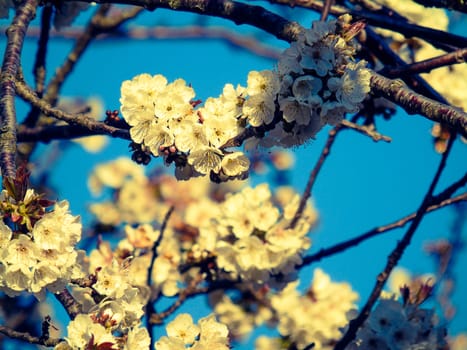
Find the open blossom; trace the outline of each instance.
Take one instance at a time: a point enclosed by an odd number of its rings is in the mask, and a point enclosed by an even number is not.
[[[239,277],[257,284],[266,284],[273,278],[270,274],[279,273],[287,275],[294,271],[294,266],[301,262],[301,253],[310,246],[310,240],[307,235],[311,226],[316,222],[317,216],[310,204],[307,205],[303,214],[294,228],[288,228],[292,218],[284,215],[294,209],[288,207],[296,201],[291,201],[283,206],[277,206],[267,185],[263,184],[253,188],[247,187],[238,193],[229,195],[221,205],[221,213],[217,217],[213,217],[206,227],[200,228],[200,244],[204,244],[203,248],[215,255],[218,267],[227,272],[233,277]],[[217,236],[217,240],[212,240]]]
[[[140,145],[139,152],[150,153],[154,156],[162,156],[168,164],[174,162],[176,166],[175,173],[178,179],[186,179],[196,176],[218,174],[217,178],[226,180],[244,176],[248,170],[246,166],[228,167],[226,172],[221,173],[221,162],[225,154],[223,147],[242,132],[241,111],[244,100],[244,88],[239,87],[235,89],[230,83],[225,86],[222,94],[217,98],[208,98],[202,107],[195,111],[194,107],[199,101],[193,101],[195,94],[193,88],[187,85],[183,79],[178,79],[170,83],[161,75],[142,74],[123,82],[121,88],[121,112],[123,117],[130,126],[130,135],[133,142]],[[229,158],[225,161],[229,164]]]
[[[200,319],[197,325],[194,324],[192,318],[189,314],[179,314],[174,320],[167,325],[167,335],[160,338],[155,344],[155,350],[182,350],[186,349],[203,350],[211,349],[222,350],[229,350],[229,346],[228,329],[225,325],[216,321],[214,314]],[[186,345],[190,346],[187,349]]]
[[[420,306],[408,303],[404,305],[396,300],[392,299],[382,299],[369,316],[367,320],[357,333],[356,340],[347,347],[347,350],[368,349],[377,343],[378,349],[440,349],[446,346],[445,334],[446,334],[444,327],[438,325],[434,310],[421,308]]]
[[[313,348],[318,350],[322,349],[331,350],[335,341],[341,337],[340,328],[347,324],[347,312],[355,308],[355,302],[358,296],[347,283],[338,283],[331,281],[330,277],[320,269],[315,269],[312,284],[307,292],[303,296],[297,289],[298,282],[292,282],[282,291],[271,297],[271,304],[277,315],[279,321],[278,330],[281,335],[289,338],[299,349],[303,349],[313,343],[315,344]]]
[[[24,290],[34,294],[41,299],[45,296],[45,289],[56,292],[62,288],[70,279],[81,277],[84,273],[80,268],[78,253],[75,246],[81,237],[81,225],[80,218],[70,214],[68,210],[69,206],[67,201],[56,203],[53,210],[44,214],[34,225],[31,232],[27,234],[20,233],[13,236],[10,228],[1,221],[0,228],[0,240],[3,249],[0,255],[0,289],[9,295],[14,296]]]

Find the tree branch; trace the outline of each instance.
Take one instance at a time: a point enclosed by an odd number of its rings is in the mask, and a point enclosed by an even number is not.
[[[1,333],[11,338],[16,339],[32,344],[42,345],[44,346],[51,347],[55,346],[60,343],[63,339],[51,338],[35,337],[30,334],[26,332],[19,332],[9,328],[5,326],[0,325],[0,333]]]
[[[78,314],[82,313],[82,305],[74,299],[74,298],[66,288],[62,291],[54,294],[55,298],[60,302],[65,309],[71,320],[73,320]]]
[[[59,109],[53,107],[43,99],[39,99],[36,95],[23,81],[17,80],[16,85],[18,95],[35,107],[39,109],[44,115],[56,118],[57,119],[62,120],[70,124],[84,128],[96,134],[106,134],[111,136],[130,140],[129,131],[124,129],[120,129],[95,120],[85,114],[73,114],[67,113]],[[42,134],[47,134],[44,129],[40,129]],[[57,128],[52,129],[52,133],[56,133]]]
[[[128,4],[143,7],[149,10],[153,10],[161,8],[212,16],[228,19],[238,25],[243,24],[249,24],[270,33],[278,38],[289,42],[297,39],[298,34],[304,30],[297,22],[289,21],[278,15],[259,6],[247,5],[249,4],[227,0],[179,0],[175,1],[169,0],[85,0],[87,2]]]
[[[467,60],[467,48],[463,48],[453,52],[428,59],[400,67],[392,68],[386,67],[378,73],[380,73],[390,78],[397,77],[404,75],[410,75],[424,73],[428,73],[432,70],[438,68],[448,66],[455,64],[465,63]]]
[[[147,273],[147,284],[150,289],[152,282],[152,277],[155,261],[158,255],[157,253],[157,249],[163,239],[163,235],[166,228],[171,215],[174,210],[174,206],[171,206],[167,212],[164,218],[160,228],[160,233],[157,239],[154,243],[152,247],[152,255],[149,267]],[[152,324],[151,319],[152,315],[155,314],[154,302],[150,297],[148,302],[146,306],[146,327],[150,336],[151,340],[151,344],[155,341],[154,337]]]
[[[46,75],[46,58],[47,48],[50,32],[52,14],[53,6],[44,6],[42,11],[40,35],[39,34],[38,44],[35,63],[34,64],[33,72],[35,80],[36,93],[41,97],[43,93],[44,89],[44,83]]]
[[[317,253],[310,255],[304,257],[301,264],[296,267],[306,266],[319,261],[326,257],[332,256],[336,254],[358,245],[364,241],[395,229],[404,227],[409,222],[415,219],[416,213],[412,213],[392,223],[377,227],[360,235],[346,241],[344,241],[328,248],[322,248]],[[446,199],[440,202],[434,200],[432,205],[427,208],[426,212],[428,213],[445,207],[457,203],[467,201],[467,193],[464,193],[455,197]]]
[[[440,123],[444,123],[450,126],[465,137],[467,137],[467,114],[459,109],[443,104],[410,90],[402,80],[391,80],[377,73],[372,73],[370,83],[373,93],[384,97],[400,106],[409,114],[420,114],[433,121]]]
[[[391,142],[392,140],[390,137],[383,135],[379,133],[373,128],[370,127],[365,125],[360,125],[352,122],[348,120],[345,119],[341,121],[341,125],[346,129],[349,129],[354,130],[371,138],[376,142],[380,141]]]
[[[342,129],[342,125],[338,125],[331,130],[330,130],[328,138],[319,158],[313,169],[310,174],[306,187],[302,196],[300,200],[299,206],[289,226],[291,228],[295,227],[303,212],[306,206],[306,201],[310,198],[312,189],[318,175],[322,167],[330,152],[332,146],[336,138],[338,132]]]
[[[16,173],[16,113],[14,101],[15,93],[15,80],[20,64],[20,57],[27,28],[31,20],[35,17],[38,0],[25,0],[19,7],[11,25],[7,30],[7,42],[1,71],[0,78],[0,168],[3,177],[14,178]]]

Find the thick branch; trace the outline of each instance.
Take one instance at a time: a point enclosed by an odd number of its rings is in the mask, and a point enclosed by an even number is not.
[[[0,166],[3,177],[14,178],[16,173],[16,166],[15,162],[16,156],[16,113],[14,101],[15,93],[15,80],[20,64],[20,57],[27,28],[31,20],[35,17],[38,0],[26,0],[18,9],[11,25],[7,30],[7,43],[4,56],[0,78]]]
[[[420,114],[433,121],[447,124],[460,133],[467,138],[467,114],[458,109],[438,102],[415,92],[409,89],[402,80],[391,80],[377,73],[372,73],[370,83],[373,93],[384,97],[400,106],[409,114]]]
[[[82,313],[82,305],[74,299],[74,298],[66,288],[63,291],[55,294],[54,295],[56,298],[62,305],[65,309],[71,320],[72,319],[73,320],[78,314]]]
[[[116,3],[140,6],[150,10],[162,8],[194,13],[224,18],[233,21],[236,25],[245,24],[249,24],[272,34],[278,38],[289,42],[295,40],[299,33],[304,30],[298,23],[289,21],[259,6],[254,6],[239,2],[227,0],[179,0],[175,1],[171,0],[99,0],[95,1],[91,0],[86,0],[87,2],[108,3]]]

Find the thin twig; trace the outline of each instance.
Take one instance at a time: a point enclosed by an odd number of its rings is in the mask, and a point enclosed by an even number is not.
[[[389,224],[377,227],[351,239],[339,243],[330,247],[320,249],[317,253],[304,257],[301,264],[296,267],[306,266],[319,261],[324,258],[335,255],[348,249],[354,247],[367,240],[398,228],[402,228],[416,217],[416,213],[413,213]],[[447,199],[432,205],[427,208],[426,213],[431,212],[456,203],[467,201],[467,193],[464,193],[455,197]]]
[[[18,143],[27,142],[42,142],[47,143],[54,140],[70,140],[78,138],[96,135],[106,135],[110,134],[102,128],[92,130],[83,126],[77,125],[52,125],[50,126],[40,126],[32,128],[20,128],[17,135]],[[112,131],[114,136],[127,140],[131,140],[128,131],[129,130],[121,129],[117,132]]]
[[[323,2],[323,6],[320,17],[320,21],[324,21],[323,22],[327,20],[329,13],[334,1],[332,0],[324,0]]]
[[[40,33],[39,37],[35,63],[34,64],[33,72],[35,80],[36,93],[40,97],[42,97],[44,90],[44,83],[46,75],[46,57],[51,25],[51,20],[53,7],[49,5],[50,6],[44,6],[42,11]]]
[[[360,42],[367,47],[371,54],[376,56],[384,65],[403,67],[407,66],[407,64],[398,54],[394,52],[382,36],[379,35],[369,27],[365,27],[365,34]],[[448,104],[447,100],[429,85],[428,82],[418,75],[412,75],[410,76],[404,75],[400,78],[405,81],[414,91],[424,95],[437,101],[443,103]]]
[[[199,290],[197,288],[198,284],[204,280],[202,274],[198,274],[195,278],[192,279],[186,288],[179,292],[177,300],[163,311],[158,313],[154,313],[150,315],[149,319],[149,323],[152,325],[157,324],[161,324],[163,320],[172,314],[191,296],[195,294],[199,294]]]
[[[35,107],[39,109],[43,114],[66,122],[72,125],[75,125],[89,130],[97,134],[107,134],[111,136],[130,140],[130,138],[128,130],[118,128],[108,125],[103,122],[99,122],[85,114],[75,114],[67,113],[57,108],[54,108],[43,99],[39,99],[33,91],[23,81],[17,80],[16,83],[16,87],[18,95]],[[41,131],[43,133],[47,132]]]
[[[345,119],[341,121],[341,125],[348,129],[350,129],[354,130],[371,138],[376,142],[381,141],[390,142],[393,140],[389,137],[381,134],[376,131],[377,130],[372,129],[368,126],[360,125],[352,122],[348,120]]]
[[[382,290],[392,270],[398,263],[406,249],[410,244],[412,238],[415,232],[422,220],[427,210],[431,204],[434,189],[438,183],[442,173],[446,165],[447,160],[453,145],[455,137],[452,137],[449,141],[446,152],[442,156],[438,168],[417,212],[404,236],[397,244],[388,257],[387,262],[383,270],[377,277],[375,285],[365,304],[357,317],[350,322],[347,331],[335,346],[334,350],[344,350],[351,341],[353,341],[359,328],[360,328],[368,317],[373,306],[379,298]]]
[[[26,332],[19,332],[5,326],[0,325],[0,333],[1,333],[11,338],[23,341],[32,344],[42,345],[44,346],[51,347],[55,346],[60,343],[63,339],[51,338],[47,337],[47,338],[40,337],[36,337]]]
[[[402,67],[392,68],[386,67],[378,73],[380,73],[388,77],[398,77],[402,75],[410,75],[424,73],[428,73],[434,69],[442,67],[449,66],[456,64],[465,63],[467,60],[467,48],[463,48],[456,51],[414,63],[406,65]]]
[[[31,20],[35,17],[38,0],[25,0],[18,8],[12,23],[7,30],[7,41],[0,77],[0,167],[3,178],[14,178],[16,173],[16,112],[14,100],[16,94],[15,89],[15,80],[20,64],[20,57],[27,28]]]
[[[298,222],[306,206],[306,201],[310,198],[312,189],[318,175],[322,167],[330,152],[332,146],[336,138],[337,133],[342,129],[342,125],[338,125],[329,131],[329,136],[317,162],[311,172],[305,189],[296,212],[289,226],[290,228],[294,228]]]
[[[158,238],[154,243],[152,247],[152,255],[149,267],[147,273],[147,284],[149,288],[151,288],[152,282],[152,276],[155,262],[158,255],[157,253],[157,249],[162,241],[164,232],[166,228],[171,215],[174,209],[174,206],[171,206],[167,212],[164,218],[160,228],[160,232]],[[151,315],[155,314],[154,302],[150,297],[148,302],[146,306],[146,327],[150,335],[151,341],[151,345],[154,341],[153,327],[150,320],[151,319]]]
[[[46,89],[45,100],[54,105],[55,105],[60,89],[66,78],[73,70],[75,66],[90,44],[92,40],[99,32],[96,23],[99,23],[106,15],[110,8],[110,4],[106,4],[100,6],[89,22],[84,33],[77,41],[71,52],[68,55],[62,66],[57,69]]]

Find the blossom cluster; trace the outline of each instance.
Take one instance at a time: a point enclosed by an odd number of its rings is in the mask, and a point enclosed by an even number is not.
[[[120,248],[113,252],[107,242],[100,242],[98,248],[93,250],[86,261],[91,285],[85,285],[73,284],[71,291],[76,301],[80,303],[83,313],[78,315],[68,326],[65,341],[56,346],[56,350],[97,348],[118,349],[149,349],[150,339],[146,328],[142,327],[141,320],[144,314],[144,308],[150,298],[150,292],[147,286],[147,273],[150,259],[142,259],[134,247],[147,248],[157,236],[156,231],[149,230],[139,229],[136,233],[131,230],[128,234],[129,240],[122,240],[119,244]]]
[[[446,332],[445,328],[437,324],[437,319],[433,309],[420,308],[419,304],[403,303],[393,299],[382,299],[376,307],[371,313],[368,319],[360,329],[357,334],[356,340],[345,349],[351,350],[362,349],[400,350],[407,349],[413,350],[420,349],[443,349],[446,345]]]
[[[117,303],[113,303],[108,305],[100,310],[90,314],[80,314],[68,324],[67,331],[67,338],[54,347],[54,350],[74,350],[97,349],[125,350],[140,349],[150,349],[150,338],[147,329],[139,326],[132,327],[127,329],[123,332],[120,326],[123,314],[117,313],[123,311],[123,307],[119,307]]]
[[[359,24],[349,25],[350,16],[343,16],[337,20],[326,23],[314,22],[312,28],[303,32],[295,42],[282,55],[275,70],[252,71],[248,74],[247,87],[226,84],[221,95],[216,98],[208,98],[202,107],[196,108],[202,101],[194,101],[195,92],[182,78],[169,83],[163,75],[141,74],[121,84],[121,114],[130,127],[130,136],[135,145],[134,159],[146,163],[146,157],[141,157],[141,153],[164,157],[166,163],[175,163],[175,174],[179,180],[208,174],[215,181],[246,177],[249,169],[249,161],[243,152],[226,150],[239,145],[245,132],[254,130],[249,137],[254,137],[250,147],[259,143],[263,146],[278,145],[288,147],[303,143],[312,138],[326,124],[338,124],[343,118],[345,113],[358,111],[361,103],[368,95],[370,73],[363,61],[356,63],[352,60],[357,48],[351,41],[361,27]]]
[[[53,210],[45,213],[36,220],[22,218],[28,224],[23,228],[27,231],[14,231],[4,221],[0,219],[0,244],[2,248],[0,254],[0,290],[11,296],[19,295],[23,290],[32,293],[40,299],[44,299],[46,290],[53,292],[60,292],[72,278],[82,277],[81,264],[85,252],[77,250],[75,246],[81,237],[81,225],[80,218],[69,213],[69,205],[66,200],[55,204]],[[24,199],[18,206],[26,211],[28,200],[37,196],[32,189],[28,189]],[[0,196],[3,208],[5,203],[12,207],[14,201],[4,190]]]
[[[309,231],[317,221],[317,214],[311,203],[307,203],[301,216],[291,225],[299,205],[300,196],[288,187],[279,187],[274,195],[266,184],[250,187],[232,182],[221,185],[211,183],[205,178],[197,178],[179,182],[168,176],[158,176],[157,181],[147,178],[139,172],[136,164],[127,167],[128,160],[121,159],[114,162],[98,166],[90,178],[90,184],[95,191],[100,191],[102,186],[111,187],[118,191],[112,201],[93,204],[91,209],[100,221],[116,226],[123,222],[134,224],[145,215],[143,223],[161,222],[171,203],[175,209],[158,249],[160,252],[156,259],[156,265],[161,264],[154,279],[158,284],[156,289],[166,295],[173,295],[179,290],[175,287],[184,279],[178,272],[179,265],[195,263],[199,264],[207,259],[214,259],[217,272],[228,278],[241,278],[248,281],[260,284],[272,283],[276,274],[286,280],[295,274],[297,265],[301,263],[301,254],[310,247]],[[141,196],[120,198],[130,183]],[[134,227],[126,227],[125,232],[150,231],[150,225],[141,225]],[[134,250],[125,239],[117,247],[132,254]],[[129,207],[147,209],[136,216],[130,215]],[[238,190],[243,187],[240,191],[233,195],[233,190]],[[113,219],[108,221],[111,210]]]
[[[315,269],[312,284],[304,295],[297,290],[298,282],[292,282],[283,290],[270,298],[272,307],[278,319],[278,330],[281,336],[288,341],[288,345],[294,344],[297,349],[304,349],[314,344],[313,349],[320,350],[331,350],[338,339],[342,336],[341,329],[348,323],[347,314],[351,311],[356,309],[355,303],[358,298],[357,293],[352,290],[349,284],[332,282],[330,277],[320,269]],[[256,342],[256,350],[280,350],[285,343],[278,339],[261,337]]]
[[[349,24],[350,16],[342,16],[337,20],[326,22],[317,21],[313,22],[312,27],[299,35],[298,40],[294,42],[282,54],[277,65],[277,71],[266,71],[265,77],[274,76],[263,80],[262,84],[274,88],[273,99],[268,98],[272,104],[276,103],[281,111],[279,121],[275,127],[261,143],[265,146],[275,145],[288,147],[302,144],[315,137],[316,133],[326,124],[337,125],[344,117],[345,113],[353,113],[359,111],[361,103],[366,97],[370,90],[369,82],[370,78],[370,71],[365,68],[366,61],[353,62],[353,57],[357,49],[352,40],[361,28],[359,23]],[[269,125],[272,120],[264,118],[257,122],[262,107],[247,110],[246,114],[252,116],[248,119],[252,125]]]
[[[227,326],[216,321],[214,315],[210,315],[199,320],[197,325],[193,323],[192,317],[188,314],[180,314],[166,326],[167,335],[160,338],[155,344],[155,350],[183,350],[187,349],[200,350],[216,349],[217,350],[230,350]]]
[[[196,257],[206,253],[216,257],[217,266],[229,274],[231,278],[238,278],[259,284],[273,283],[273,275],[292,276],[296,270],[295,266],[301,263],[301,253],[310,247],[311,243],[307,235],[313,225],[317,220],[317,214],[309,202],[296,225],[290,226],[298,208],[300,199],[299,195],[289,189],[279,189],[277,194],[274,198],[267,184],[261,184],[253,188],[248,186],[235,194],[229,194],[221,204],[216,216],[213,216],[206,226],[199,226],[199,237],[192,249],[192,256]]]

